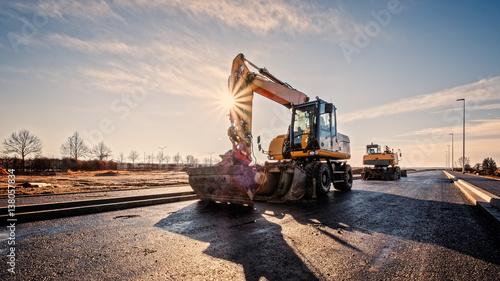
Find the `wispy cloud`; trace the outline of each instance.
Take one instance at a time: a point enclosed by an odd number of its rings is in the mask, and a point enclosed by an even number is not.
[[[108,2],[104,1],[95,1],[91,0],[77,1],[53,0],[49,0],[47,1],[41,1],[33,8],[37,11],[43,11],[50,16],[64,20],[68,17],[73,17],[93,22],[96,22],[105,19],[111,19],[116,20],[122,23],[127,23],[122,16],[115,12]]]
[[[126,24],[125,19],[114,10],[111,4],[106,1],[94,0],[68,1],[62,0],[42,0],[38,1],[6,1],[6,3],[2,3],[3,7],[0,11],[0,14],[3,14],[12,18],[21,20],[27,17],[27,18],[31,19],[34,14],[45,17],[45,16],[63,21],[68,21],[73,18],[75,18],[94,23],[102,21],[116,21],[122,24]]]
[[[95,113],[100,111],[103,109],[99,107],[101,106],[96,106],[94,105],[93,107],[89,107],[71,106],[63,106],[59,108],[59,109],[63,111],[67,111],[73,113],[77,112],[82,113]]]
[[[500,103],[491,103],[489,104],[475,105],[469,106],[467,107],[467,111],[485,110],[489,110],[500,109]],[[456,108],[452,109],[454,108],[450,109],[432,112],[435,113],[439,113],[455,111],[460,110],[461,112],[461,109]]]
[[[480,105],[469,107],[469,110],[487,110],[500,109],[500,103],[495,103],[497,104],[490,104]]]
[[[296,34],[319,35],[333,42],[345,42],[364,27],[352,19],[348,13],[340,8],[327,7],[311,2],[294,0],[290,1],[278,0],[247,1],[239,0],[212,0],[208,1],[186,0],[116,0],[112,2],[89,0],[76,1],[54,0],[40,1],[34,5],[22,2],[10,3],[9,7],[25,14],[32,14],[36,12],[42,12],[53,18],[63,21],[68,21],[73,18],[80,19],[92,23],[96,23],[104,21],[115,21],[127,25],[126,14],[133,10],[139,13],[146,11],[160,11],[168,15],[174,15],[180,12],[198,21],[212,21],[231,28],[245,30],[261,36],[272,32],[296,35]]]
[[[468,137],[483,137],[500,136],[500,119],[482,119],[478,120],[474,120],[468,121],[468,124],[466,124],[466,133]],[[462,125],[457,125],[455,126],[435,127],[431,128],[427,128],[410,132],[403,134],[398,135],[392,138],[403,138],[419,136],[432,135],[446,135],[450,132],[462,132]]]
[[[500,99],[500,76],[490,78],[481,80],[477,82],[460,86],[429,94],[421,95],[409,98],[402,99],[391,103],[357,111],[346,114],[342,118],[344,122],[367,119],[410,112],[427,111],[431,109],[441,108],[448,106],[457,99],[462,98],[469,98],[473,97],[474,102],[485,102]]]
[[[273,32],[293,34],[323,35],[330,40],[340,42],[350,40],[352,36],[361,26],[351,19],[345,11],[334,8],[327,8],[311,2],[274,0],[252,1],[233,0],[219,1],[173,0],[160,1],[122,0],[116,2],[117,5],[129,8],[133,6],[142,9],[146,6],[150,9],[161,10],[171,13],[175,10],[180,11],[187,15],[200,21],[213,20],[230,28],[248,30],[256,34],[263,35]]]
[[[227,78],[227,65],[221,65],[223,53],[215,51],[213,44],[200,38],[196,41],[205,47],[201,49],[189,48],[193,43],[191,38],[185,38],[177,36],[171,43],[155,42],[149,42],[147,46],[125,45],[118,44],[118,49],[126,51],[120,55],[118,60],[109,60],[104,64],[93,65],[80,68],[79,72],[86,77],[90,84],[106,92],[119,93],[127,93],[138,87],[144,87],[146,82],[154,84],[156,89],[166,94],[189,96],[208,97],[219,91],[224,90],[222,86]],[[65,44],[66,47],[98,52],[104,51],[108,52],[114,49],[116,45],[103,42],[84,42],[70,40],[65,42],[77,42],[73,44]]]
[[[70,49],[84,52],[89,53],[101,53],[122,54],[126,54],[132,52],[132,47],[126,44],[115,39],[107,40],[84,40],[69,36],[53,33],[52,33],[47,36],[47,40],[50,44],[58,46],[62,46]]]

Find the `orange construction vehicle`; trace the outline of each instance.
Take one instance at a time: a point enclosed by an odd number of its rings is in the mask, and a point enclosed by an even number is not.
[[[395,153],[393,149],[391,150],[387,145],[382,151],[380,145],[371,143],[371,144],[366,146],[367,154],[363,156],[363,163],[364,167],[361,174],[361,178],[365,180],[374,179],[394,180],[402,177],[406,177],[406,170],[401,170],[399,166],[399,161],[401,160],[402,154],[400,150]]]
[[[337,190],[350,190],[352,186],[352,170],[345,160],[350,159],[350,139],[337,131],[336,110],[334,105],[318,98],[310,100],[308,96],[275,77],[266,68],[260,68],[245,58],[243,54],[239,54],[233,61],[229,83],[229,93],[235,102],[229,112],[230,120],[228,135],[233,148],[221,156],[222,161],[215,166],[192,168],[188,170],[190,185],[202,200],[240,204],[253,204],[253,200],[259,200],[275,202],[293,201],[303,198],[311,198],[328,193],[332,184]],[[288,131],[274,138],[270,143],[268,151],[268,161],[262,166],[256,164],[252,156],[253,144],[252,126],[253,98],[255,92],[290,109],[292,117]],[[255,68],[258,72],[250,72],[250,67]],[[260,149],[260,138],[256,138]]]

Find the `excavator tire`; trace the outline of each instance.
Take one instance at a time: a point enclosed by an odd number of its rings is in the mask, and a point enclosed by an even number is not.
[[[395,169],[393,169],[389,168],[389,169],[386,170],[388,171],[384,171],[383,176],[384,180],[389,181],[395,180],[397,176],[396,173]]]
[[[332,175],[327,163],[316,163],[314,167],[314,170],[313,175],[316,180],[316,187],[317,195],[319,196],[323,196],[327,195],[330,190]]]
[[[353,183],[353,176],[352,169],[350,165],[346,164],[345,166],[337,165],[335,165],[335,169],[338,170],[342,170],[345,172],[344,175],[344,182],[338,183],[334,185],[334,188],[341,191],[347,191],[351,190]]]
[[[389,181],[395,180],[394,179],[394,175],[391,173],[384,173],[384,180]]]
[[[364,180],[369,180],[371,176],[371,169],[370,169],[366,167],[364,167],[361,173],[361,179]]]

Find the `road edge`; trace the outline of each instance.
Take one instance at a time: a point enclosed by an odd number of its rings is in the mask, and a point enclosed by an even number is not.
[[[446,176],[466,197],[469,201],[475,205],[484,213],[500,228],[500,198],[482,189],[463,180],[458,179],[451,174],[443,170],[443,172]]]

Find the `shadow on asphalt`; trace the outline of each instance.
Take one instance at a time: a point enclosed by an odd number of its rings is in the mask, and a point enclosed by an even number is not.
[[[200,202],[184,208],[157,223],[156,226],[174,233],[181,234],[193,239],[211,243],[204,253],[214,257],[234,262],[243,266],[246,280],[259,280],[262,276],[270,280],[317,280],[315,276],[285,241],[281,233],[281,226],[270,222],[262,217],[262,213],[252,207],[245,207],[232,205],[214,204],[207,204]]]
[[[500,239],[494,229],[488,227],[488,222],[477,223],[484,219],[473,206],[436,201],[416,199],[392,194],[362,190],[353,190],[349,192],[330,192],[329,196],[313,203],[298,203],[276,204],[257,202],[255,208],[230,205],[195,203],[180,210],[159,221],[155,226],[173,233],[184,235],[192,239],[210,243],[204,253],[214,257],[241,264],[244,269],[246,280],[258,280],[262,277],[272,280],[313,280],[318,279],[303,261],[284,239],[282,233],[282,227],[265,219],[263,212],[268,217],[270,212],[274,218],[281,219],[287,214],[291,215],[299,224],[315,226],[319,225],[344,231],[355,231],[367,234],[381,233],[413,241],[441,246],[490,263],[500,264]],[[357,252],[361,251],[358,247],[343,240],[342,236],[323,231],[331,240]],[[426,192],[424,184],[422,192]],[[429,189],[434,188],[429,184]]]

